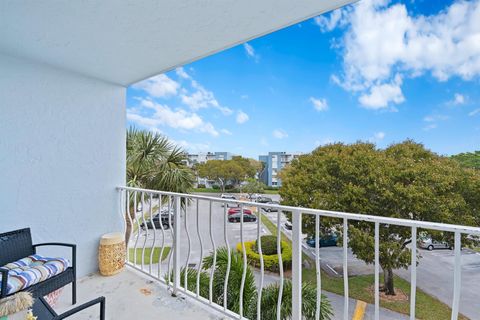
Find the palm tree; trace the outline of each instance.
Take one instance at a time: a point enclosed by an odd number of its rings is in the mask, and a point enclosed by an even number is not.
[[[222,247],[217,249],[216,260],[216,266],[213,277],[212,294],[212,301],[222,306],[224,305],[224,292],[227,292],[227,308],[234,312],[239,313],[240,309],[240,289],[243,270],[243,256],[236,252],[230,252],[230,260],[231,264],[226,291],[224,290],[229,256],[227,248]],[[182,269],[180,277],[182,286],[185,286],[185,279],[187,282],[187,289],[196,293],[197,276],[200,280],[199,295],[209,300],[209,293],[210,271],[212,267],[214,258],[213,253],[203,259],[203,269],[199,274],[195,268]],[[246,270],[246,275],[243,294],[243,304],[244,316],[250,319],[257,319],[257,302],[258,292],[253,271],[249,265]],[[269,320],[276,319],[277,303],[278,296],[280,286],[279,283],[273,283],[263,288],[261,300],[261,319]],[[302,313],[306,319],[315,319],[316,313],[316,299],[317,291],[314,285],[304,283],[302,287]],[[292,311],[291,309],[292,301],[292,284],[290,280],[284,280],[281,307],[281,319],[290,319]],[[332,308],[328,299],[322,294],[320,310],[320,320],[329,320],[333,316]]]
[[[172,143],[165,137],[158,133],[155,133],[130,127],[127,132],[126,147],[126,165],[127,185],[131,187],[186,193],[193,187],[194,181],[194,177],[191,169],[184,164],[186,157],[185,152],[180,148]],[[134,220],[136,208],[133,208],[133,195],[129,198],[130,214],[130,219],[126,219],[127,224],[126,233],[126,244],[128,242],[132,227],[130,220]]]

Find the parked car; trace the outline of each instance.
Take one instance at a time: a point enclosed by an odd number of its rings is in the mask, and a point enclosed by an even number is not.
[[[294,229],[293,228],[292,224],[291,223],[287,221],[286,223],[285,221],[284,227],[285,225],[285,229],[290,230]]]
[[[221,197],[223,199],[236,200],[236,197],[234,195],[230,194],[221,194],[220,198]],[[238,207],[238,204],[234,203],[226,203],[227,208]],[[225,205],[225,203],[222,203],[221,206],[224,207]]]
[[[261,203],[266,203],[274,201],[271,198],[267,197],[266,197],[261,196],[257,198],[256,201],[256,202]]]
[[[338,239],[336,235],[334,234],[326,234],[328,235],[321,236],[319,240],[319,247],[337,246]],[[307,239],[306,243],[311,247],[315,247],[316,246],[316,242],[314,237],[310,237],[312,238]]]
[[[435,249],[452,249],[452,247],[447,242],[434,240],[430,237],[424,237],[419,239],[418,244],[419,247],[431,251]]]
[[[169,229],[170,224],[173,228],[174,220],[173,214],[170,214],[170,220],[169,218],[169,214],[167,213],[163,213],[159,215],[154,216],[150,221],[149,217],[145,218],[145,222],[144,222],[140,225],[141,229],[145,230],[146,228],[151,229],[162,229],[162,225],[164,230],[165,229]]]
[[[278,208],[262,208],[264,211],[269,212],[278,212]],[[280,203],[277,201],[268,201],[270,202],[266,202],[266,204],[270,204],[277,205]]]
[[[235,213],[231,215],[229,215],[228,221],[232,223],[241,221],[241,213]],[[251,214],[244,214],[243,217],[243,221],[246,222],[255,222],[257,221],[257,217],[255,215]]]
[[[240,207],[235,207],[237,208],[232,208],[228,210],[228,215],[236,214],[238,213],[239,215],[240,211]],[[248,209],[245,209],[244,207],[243,212],[245,214],[252,215],[252,211]]]
[[[262,196],[258,194],[253,194],[249,196],[249,198],[251,201],[255,201],[260,197]]]

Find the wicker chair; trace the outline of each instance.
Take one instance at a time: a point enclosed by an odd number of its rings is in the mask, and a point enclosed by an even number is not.
[[[71,248],[71,266],[61,273],[43,281],[26,288],[21,291],[27,291],[31,292],[34,298],[40,298],[72,282],[72,304],[76,304],[76,245],[63,243],[49,243],[33,244],[31,235],[30,228],[26,228],[0,234],[0,266],[3,266],[36,253],[36,248],[42,246],[63,246]],[[8,270],[0,267],[0,271],[2,278],[2,282],[0,290],[0,299],[7,296]]]
[[[74,308],[65,312],[61,314],[57,314],[43,298],[38,298],[35,302],[32,309],[33,313],[37,318],[39,320],[58,320],[67,318],[85,309],[100,303],[100,320],[105,320],[105,297],[99,297]]]

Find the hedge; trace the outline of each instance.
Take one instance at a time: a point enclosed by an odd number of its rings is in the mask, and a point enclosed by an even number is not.
[[[246,251],[247,260],[250,265],[257,268],[260,268],[260,254],[256,252],[255,248],[256,246],[256,240],[244,242]],[[292,257],[292,249],[290,245],[285,241],[281,241],[281,245],[282,251],[281,255],[284,269],[290,269],[291,265]],[[278,254],[270,255],[263,254],[264,269],[274,272],[279,272]],[[237,251],[243,255],[242,243],[237,243]]]

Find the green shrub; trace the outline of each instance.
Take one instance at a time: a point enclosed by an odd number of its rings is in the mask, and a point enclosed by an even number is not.
[[[256,241],[250,241],[244,242],[247,259],[248,263],[253,267],[260,268],[260,254],[255,251]],[[281,241],[281,245],[282,251],[281,256],[284,269],[288,269],[291,267],[292,255],[292,250],[290,245],[285,241]],[[263,254],[264,269],[274,272],[279,272],[279,267],[278,254],[269,255]],[[237,243],[237,250],[240,254],[244,254],[243,253],[242,243]],[[262,241],[263,243],[263,236]]]
[[[277,250],[277,236],[271,235],[266,235],[261,237],[261,243],[262,253],[265,255],[273,255],[278,253]],[[258,245],[257,241],[255,241],[255,245],[253,249],[258,253]]]
[[[206,185],[204,184],[199,184],[198,183],[197,188],[206,188]]]
[[[217,190],[221,189],[220,188],[220,186],[216,185],[212,185],[212,189]]]

